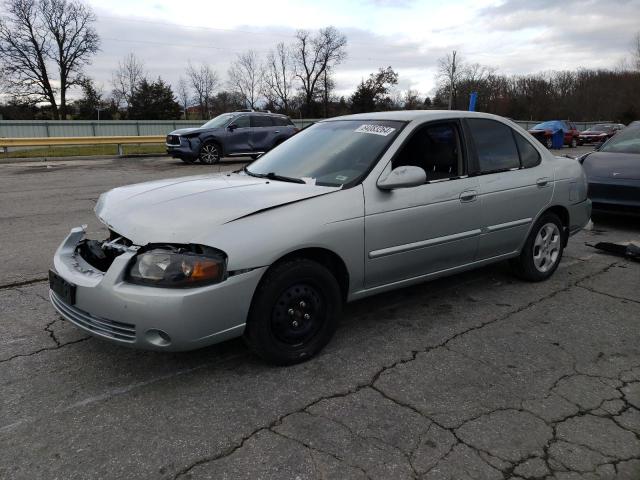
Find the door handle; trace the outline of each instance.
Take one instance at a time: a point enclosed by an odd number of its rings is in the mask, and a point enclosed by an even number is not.
[[[468,191],[463,191],[459,196],[461,202],[469,202],[474,201],[477,197],[477,192],[474,190],[466,190]]]
[[[547,186],[550,181],[550,178],[546,177],[541,177],[543,178],[539,178],[536,180],[536,184],[540,187],[544,187]]]
[[[281,132],[278,130],[277,129],[274,133],[278,134],[279,133]]]

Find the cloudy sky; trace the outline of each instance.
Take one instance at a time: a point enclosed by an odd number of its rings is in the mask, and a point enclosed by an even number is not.
[[[614,67],[630,53],[632,37],[640,28],[640,0],[452,0],[447,2],[431,0],[259,0],[214,1],[209,0],[88,0],[98,17],[97,29],[102,39],[102,50],[87,72],[109,91],[112,72],[120,59],[131,51],[141,58],[150,77],[161,76],[175,85],[189,61],[210,63],[225,78],[229,64],[239,52],[249,49],[265,54],[279,42],[292,42],[296,29],[317,29],[332,24],[348,36],[348,58],[336,71],[337,91],[349,94],[358,82],[380,67],[391,65],[400,75],[400,89],[414,88],[427,95],[433,90],[437,59],[453,49],[458,50],[465,60],[495,67],[502,73],[528,73],[556,69]]]

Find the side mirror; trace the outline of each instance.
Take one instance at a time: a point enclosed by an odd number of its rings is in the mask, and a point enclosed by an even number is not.
[[[385,190],[391,190],[401,188],[408,188],[418,186],[424,184],[426,181],[426,173],[422,168],[414,166],[401,166],[394,169],[385,177],[379,179],[377,183],[378,188]]]
[[[236,124],[235,123],[231,123],[228,127],[227,126],[228,130],[232,131],[236,129],[237,128],[238,128]]]

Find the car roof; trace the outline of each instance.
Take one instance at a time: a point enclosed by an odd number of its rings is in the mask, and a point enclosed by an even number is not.
[[[391,111],[363,113],[334,117],[321,121],[323,122],[341,120],[386,120],[410,122],[413,121],[424,121],[444,119],[463,118],[481,118],[503,120],[509,120],[505,118],[495,115],[482,112],[475,112],[456,110],[404,110],[402,111]]]
[[[235,111],[229,113],[238,114],[249,114],[253,115],[270,116],[286,118],[288,118],[288,116],[287,115],[270,112],[247,111],[246,111]]]

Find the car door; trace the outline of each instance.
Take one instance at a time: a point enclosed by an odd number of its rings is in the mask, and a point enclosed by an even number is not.
[[[477,198],[478,178],[467,176],[467,152],[459,121],[427,123],[417,127],[398,150],[383,172],[383,177],[394,168],[409,165],[422,167],[427,174],[427,183],[414,187],[384,191],[378,188],[374,182],[366,182],[365,191],[365,287],[371,288],[405,280],[467,264],[474,260],[481,230],[479,203]]]
[[[233,120],[227,129],[224,148],[225,154],[237,154],[251,151],[250,143],[251,137],[251,132],[249,115],[242,115],[233,119]]]
[[[482,260],[511,254],[519,249],[532,223],[542,209],[550,202],[553,191],[553,169],[542,163],[540,153],[530,141],[509,126],[496,120],[474,118],[465,120],[472,143],[474,164],[472,168],[479,181],[479,203],[481,207],[482,231],[479,240],[477,259]]]
[[[274,141],[275,133],[274,133],[276,129],[271,119],[268,115],[251,115],[251,147],[253,152],[266,152],[271,146]]]

